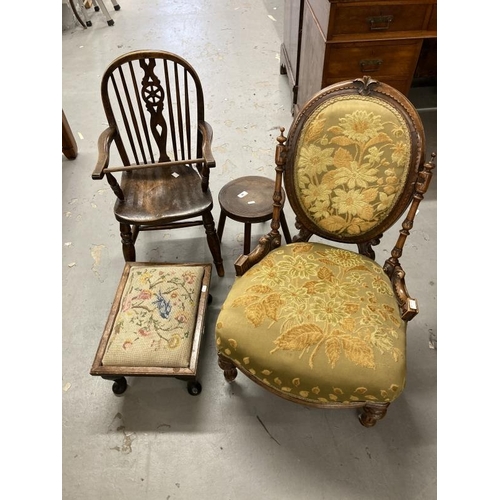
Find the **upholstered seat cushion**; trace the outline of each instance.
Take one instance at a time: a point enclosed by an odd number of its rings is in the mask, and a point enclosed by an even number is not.
[[[224,304],[217,321],[216,340],[218,352],[229,358],[240,368],[281,393],[311,403],[326,405],[330,403],[349,403],[361,401],[390,402],[399,396],[405,385],[406,363],[405,359],[406,323],[400,319],[398,305],[393,295],[391,283],[379,265],[370,259],[359,254],[320,243],[294,243],[276,249],[236,280]]]
[[[189,365],[204,270],[204,266],[179,266],[159,265],[157,266],[132,266],[126,282],[102,362],[103,366],[168,367],[185,367]]]

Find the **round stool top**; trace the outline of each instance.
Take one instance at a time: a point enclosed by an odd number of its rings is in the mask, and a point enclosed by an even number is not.
[[[273,207],[273,197],[275,185],[275,181],[266,177],[258,176],[246,176],[231,181],[224,186],[220,191],[218,197],[221,208],[227,216],[235,220],[246,223],[261,222],[268,220],[272,217]],[[285,194],[282,188],[283,204],[285,200]]]

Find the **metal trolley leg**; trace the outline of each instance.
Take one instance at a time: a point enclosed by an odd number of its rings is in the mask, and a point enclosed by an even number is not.
[[[110,26],[114,25],[114,21],[111,17],[103,1],[104,0],[94,0],[98,5],[100,9],[105,16],[107,21],[107,24]]]

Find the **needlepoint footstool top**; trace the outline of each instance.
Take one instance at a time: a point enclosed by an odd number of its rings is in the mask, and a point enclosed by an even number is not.
[[[176,264],[127,262],[117,291],[91,373],[98,375],[118,372],[120,368],[132,374],[139,374],[136,370],[143,370],[145,374],[165,374],[161,370],[172,370],[172,374],[177,374],[185,369],[195,370],[207,303],[211,269],[211,264]]]

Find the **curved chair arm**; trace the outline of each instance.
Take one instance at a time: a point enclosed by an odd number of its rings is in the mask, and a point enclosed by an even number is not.
[[[400,264],[399,259],[403,252],[403,248],[413,226],[414,219],[421,201],[428,188],[433,175],[433,170],[435,166],[436,153],[432,153],[430,162],[425,163],[419,172],[419,176],[416,183],[412,201],[406,217],[402,224],[398,240],[391,252],[391,256],[385,262],[383,267],[384,271],[390,279],[392,283],[394,292],[400,307],[402,320],[409,321],[418,313],[418,308],[417,301],[410,296],[406,288],[404,277],[405,273]],[[379,236],[374,240],[377,245]]]
[[[104,169],[108,167],[109,163],[109,155],[111,143],[115,139],[117,131],[115,127],[109,127],[101,133],[98,140],[98,159],[94,171],[92,175],[92,179],[102,179],[104,176]]]
[[[198,169],[200,173],[202,180],[202,191],[207,193],[209,182],[209,172],[210,168],[214,168],[216,166],[214,157],[213,157],[211,149],[211,145],[213,134],[212,127],[208,123],[204,121],[199,121],[199,130],[202,136],[201,153],[205,161]]]
[[[125,198],[118,182],[112,174],[104,171],[108,168],[110,156],[109,154],[111,145],[117,134],[117,131],[115,127],[109,127],[100,134],[98,141],[98,159],[91,179],[102,179],[106,175],[107,180],[111,188],[115,194],[121,201]]]
[[[272,250],[280,246],[281,246],[281,234],[274,231],[272,231],[260,238],[257,247],[247,255],[240,255],[234,263],[236,276],[241,276],[253,266],[259,262]]]
[[[280,126],[280,135],[277,139],[278,143],[276,146],[275,159],[276,167],[275,190],[273,196],[273,210],[271,224],[271,231],[259,239],[258,245],[249,255],[241,255],[235,262],[235,271],[237,276],[241,276],[254,265],[259,262],[272,250],[281,245],[280,222],[280,216],[282,208],[283,195],[282,194],[282,182],[283,168],[285,163],[286,149],[284,145],[286,138],[284,135],[284,128]]]
[[[405,272],[398,264],[392,271],[391,280],[394,293],[400,307],[401,318],[405,321],[409,321],[417,315],[419,311],[417,301],[409,295],[405,282]]]
[[[204,121],[200,121],[199,128],[203,138],[202,145],[202,156],[205,158],[207,166],[210,168],[214,168],[216,165],[215,160],[212,153],[211,146],[213,135],[213,130],[210,124]]]

